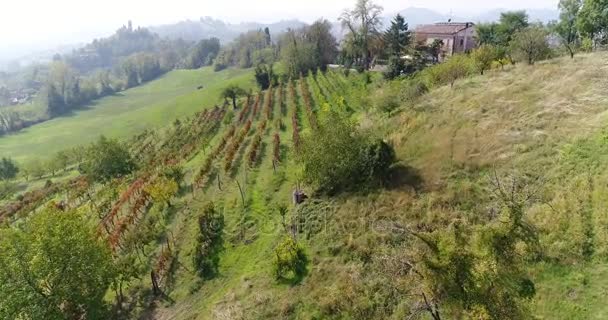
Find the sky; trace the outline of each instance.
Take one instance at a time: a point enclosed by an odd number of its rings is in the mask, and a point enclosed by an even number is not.
[[[209,16],[231,22],[274,22],[286,19],[298,19],[309,22],[321,17],[335,19],[343,9],[351,7],[356,0],[172,0],[168,1],[144,0],[2,0],[2,12],[0,16],[0,55],[10,50],[86,42],[96,37],[106,36],[131,19],[135,26],[143,26],[172,23],[186,19],[197,19],[203,16]],[[376,0],[375,2],[384,7],[386,15],[410,7],[421,7],[435,10],[441,13],[472,14],[498,8],[505,9],[529,9],[556,8],[558,0]]]

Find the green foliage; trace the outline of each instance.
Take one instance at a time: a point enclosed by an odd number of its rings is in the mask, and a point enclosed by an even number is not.
[[[577,20],[577,27],[584,37],[591,39],[595,44],[599,43],[603,44],[608,41],[607,30],[608,32],[608,15],[606,15],[606,10],[608,10],[608,1],[604,0],[584,0]]]
[[[130,174],[136,167],[134,160],[126,147],[117,140],[111,139],[101,136],[98,141],[90,146],[88,150],[85,163],[83,167],[86,174],[93,179],[99,181],[106,182],[112,179]]]
[[[223,248],[223,243],[224,215],[217,209],[213,203],[207,203],[203,209],[203,213],[199,216],[198,221],[199,230],[193,255],[193,265],[199,276],[205,279],[209,279],[215,276],[218,272],[219,254]]]
[[[187,59],[186,67],[192,69],[197,69],[201,67],[211,65],[218,54],[220,50],[220,40],[217,38],[212,38],[208,39],[204,39],[198,42],[191,52]]]
[[[577,26],[577,21],[582,4],[582,0],[560,0],[559,4],[560,14],[560,19],[554,26],[554,31],[559,37],[564,47],[569,51],[571,57],[572,59],[580,43],[580,33]]]
[[[405,52],[411,41],[411,34],[408,30],[408,25],[403,17],[398,14],[391,23],[390,28],[385,33],[383,38],[389,58],[388,70],[385,74],[386,79],[393,79],[404,73],[406,69],[406,63],[400,58]]]
[[[19,169],[17,165],[12,159],[3,157],[0,161],[0,180],[10,180],[15,178],[19,172]]]
[[[490,69],[490,68],[497,57],[496,48],[492,46],[488,45],[483,45],[478,48],[472,52],[471,56],[475,67],[482,76],[486,70]]]
[[[510,44],[510,50],[515,58],[526,62],[531,65],[538,61],[546,58],[549,56],[550,50],[547,40],[547,32],[540,26],[533,26],[514,34],[513,39]]]
[[[166,204],[167,206],[171,206],[171,200],[177,193],[179,189],[178,183],[174,180],[166,177],[159,178],[150,185],[147,186],[145,190],[152,198],[155,202],[160,203]]]
[[[238,97],[242,96],[246,94],[245,90],[235,84],[231,84],[224,88],[221,93],[221,97],[227,100],[229,99],[233,102],[232,103],[234,109],[237,109],[237,105],[236,100],[237,102]]]
[[[255,69],[255,78],[261,90],[265,90],[269,89],[272,85],[276,85],[278,81],[278,76],[274,74],[273,68],[272,64],[268,65],[262,64],[258,64]]]
[[[374,143],[369,143],[368,137],[357,130],[355,124],[342,115],[329,111],[323,119],[319,128],[304,136],[302,140],[302,151],[299,157],[299,162],[303,165],[304,175],[304,180],[314,186],[321,192],[332,194],[342,191],[351,190],[382,178],[392,163],[385,162],[385,145]]]
[[[471,74],[473,70],[473,61],[469,56],[462,54],[458,54],[451,57],[446,61],[424,70],[420,73],[419,77],[425,81],[427,87],[434,87],[449,84],[453,87],[454,83],[459,79],[463,78]]]
[[[84,220],[82,216],[74,212],[62,212],[49,208],[42,211],[26,221],[23,227],[0,230],[0,318],[7,319],[104,319],[104,296],[115,275],[111,256],[108,248],[98,240],[93,229]]]
[[[307,270],[306,271],[308,261],[307,257],[302,246],[291,237],[285,236],[281,243],[274,249],[273,262],[273,274],[277,280],[286,279],[290,277],[294,280],[298,281],[306,274]]]
[[[281,58],[286,70],[286,76],[293,78],[298,78],[301,74],[305,74],[311,71],[316,71],[317,69],[326,70],[328,64],[334,61],[337,54],[337,45],[335,37],[331,34],[331,23],[325,20],[319,20],[309,27],[305,27],[297,30],[290,30],[280,39],[281,53]]]
[[[349,31],[345,38],[345,43],[343,49],[349,56],[356,66],[363,70],[369,70],[371,62],[374,40],[380,39],[376,36],[380,34],[379,30],[382,24],[381,17],[383,8],[370,0],[358,0],[353,8],[349,10],[345,10],[339,19],[343,27]]]

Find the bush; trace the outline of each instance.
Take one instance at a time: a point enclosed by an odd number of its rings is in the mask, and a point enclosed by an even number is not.
[[[87,160],[84,166],[84,170],[92,179],[104,182],[115,178],[129,174],[136,168],[135,163],[127,148],[122,144],[116,140],[111,139],[101,136],[98,141],[90,146],[87,156]]]
[[[375,94],[373,99],[376,109],[382,112],[389,113],[397,109],[400,105],[399,92],[399,88],[397,87],[397,83],[388,83],[381,89],[377,90]]]
[[[198,218],[199,232],[193,256],[193,261],[194,267],[200,276],[205,279],[209,279],[216,275],[218,270],[219,258],[218,254],[222,250],[223,244],[223,239],[224,218],[223,214],[216,209],[213,203],[209,203],[204,207],[202,215]]]
[[[408,104],[412,104],[420,97],[428,92],[429,90],[426,84],[415,77],[414,79],[410,79],[403,82],[401,87],[400,94],[400,98],[401,102]]]
[[[297,280],[301,279],[306,273],[306,266],[308,262],[306,255],[302,246],[297,243],[293,238],[286,236],[282,242],[275,248],[273,260],[273,272],[277,280],[286,279],[291,276],[292,279]]]
[[[385,160],[386,147],[390,148],[390,146],[380,145],[376,142],[370,143],[369,138],[357,130],[354,124],[344,117],[334,112],[330,112],[323,118],[320,128],[303,137],[302,150],[298,159],[303,166],[304,180],[318,189],[319,192],[330,194],[351,190],[374,181],[384,178],[383,174],[378,177],[378,173],[384,173],[390,166]],[[378,166],[386,166],[382,168]]]

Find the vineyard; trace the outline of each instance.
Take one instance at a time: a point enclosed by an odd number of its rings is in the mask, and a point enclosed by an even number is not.
[[[195,274],[186,267],[192,259],[191,244],[196,237],[197,213],[207,202],[212,201],[222,210],[226,218],[226,239],[232,246],[221,255],[219,269],[229,273],[233,259],[250,252],[269,252],[283,233],[279,216],[272,212],[277,205],[290,206],[292,192],[298,183],[290,172],[294,157],[299,150],[302,133],[318,129],[318,119],[331,103],[338,101],[345,107],[350,82],[344,74],[330,72],[326,74],[320,73],[281,83],[263,92],[254,93],[240,99],[237,111],[230,106],[205,108],[190,117],[177,120],[171,125],[158,130],[146,130],[126,141],[139,169],[131,175],[102,184],[89,182],[84,176],[48,183],[43,188],[26,193],[0,208],[0,220],[7,224],[25,217],[50,202],[62,210],[79,209],[91,211],[89,218],[97,224],[97,236],[104,239],[118,263],[128,269],[131,276],[122,277],[115,295],[122,303],[135,298],[124,295],[128,289],[142,286],[168,295],[175,299],[187,298],[192,283],[197,283]],[[263,254],[246,262],[253,265],[269,263]],[[221,296],[217,293],[204,305],[213,306]],[[224,290],[230,289],[230,284],[224,284]],[[144,262],[132,265],[133,260]]]

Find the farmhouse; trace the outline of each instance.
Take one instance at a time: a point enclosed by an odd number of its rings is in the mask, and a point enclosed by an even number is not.
[[[419,25],[415,30],[415,36],[416,42],[427,45],[431,45],[436,40],[441,40],[443,45],[440,51],[439,58],[441,60],[458,53],[461,53],[469,51],[477,47],[477,44],[475,39],[476,33],[475,24],[471,22],[458,23],[456,22],[446,22],[442,23],[437,23],[429,25]]]

